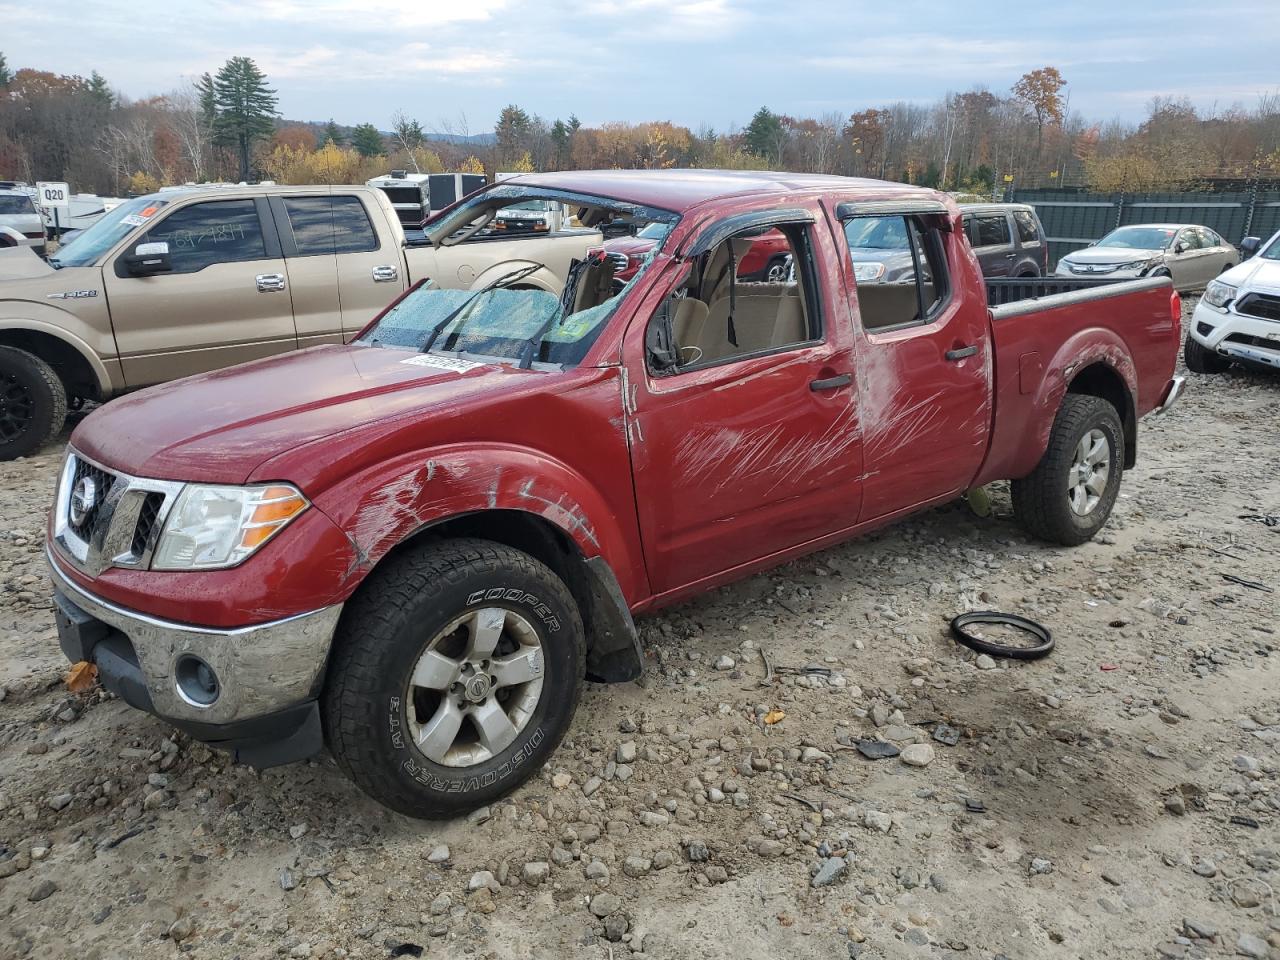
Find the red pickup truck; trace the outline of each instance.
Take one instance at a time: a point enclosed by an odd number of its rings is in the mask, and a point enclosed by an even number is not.
[[[102,683],[128,702],[258,766],[290,761],[329,747],[342,768],[375,799],[410,816],[449,816],[499,797],[535,773],[566,733],[586,678],[623,682],[643,670],[632,618],[1008,477],[1019,521],[1035,536],[1065,545],[1086,541],[1107,522],[1124,470],[1136,461],[1137,419],[1176,400],[1180,304],[1167,279],[1139,280],[990,307],[955,204],[939,193],[890,183],[808,175],[683,171],[557,172],[496,184],[438,215],[426,228],[431,242],[483,226],[499,208],[527,198],[564,202],[589,226],[620,216],[671,226],[637,273],[617,292],[608,257],[579,261],[562,296],[523,287],[518,269],[478,292],[413,287],[347,345],[325,345],[128,394],[90,414],[73,434],[49,522],[48,549],[61,647],[71,660],[96,662]],[[846,236],[865,232],[867,218],[900,218],[917,268],[906,282],[856,284]],[[733,266],[765,230],[785,236],[794,268],[781,283],[739,283]]]

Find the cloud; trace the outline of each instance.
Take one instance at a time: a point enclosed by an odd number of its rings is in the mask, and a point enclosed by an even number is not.
[[[516,59],[488,48],[439,47],[423,42],[413,42],[377,49],[358,49],[317,44],[297,53],[271,47],[256,51],[251,55],[269,77],[290,80],[357,82],[380,81],[404,81],[408,78],[464,76],[497,84],[520,63]]]
[[[304,24],[310,27],[379,32],[413,29],[416,25],[426,32],[451,23],[488,20],[508,5],[509,0],[382,0],[374,4],[363,0],[258,0],[253,9],[253,16],[280,22]],[[238,0],[213,0],[220,6],[243,15],[246,6]]]

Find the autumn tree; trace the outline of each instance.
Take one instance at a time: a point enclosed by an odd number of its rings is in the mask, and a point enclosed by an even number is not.
[[[1024,105],[1036,122],[1037,134],[1037,158],[1042,154],[1044,126],[1048,123],[1062,124],[1063,116],[1063,97],[1061,92],[1066,83],[1059,71],[1053,67],[1043,67],[1023,75],[1012,88],[1013,98]]]
[[[402,110],[397,110],[393,116],[392,139],[398,150],[404,153],[416,173],[422,173],[421,165],[416,152],[422,147],[425,140],[425,134],[420,124],[417,120],[409,118]]]
[[[275,90],[267,87],[265,75],[260,71],[252,59],[247,57],[233,57],[225,63],[211,81],[216,114],[214,125],[215,143],[236,149],[238,155],[240,179],[247,182],[250,174],[250,158],[253,146],[273,133],[278,101]]]
[[[284,145],[299,150],[312,151],[317,148],[316,136],[310,127],[300,124],[292,124],[282,127],[276,131],[272,138],[273,147]]]
[[[382,135],[372,123],[364,123],[353,128],[350,139],[351,145],[361,156],[366,158],[380,155],[385,153],[385,143]]]

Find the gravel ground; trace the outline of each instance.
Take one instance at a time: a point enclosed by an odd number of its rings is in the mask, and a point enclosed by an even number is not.
[[[1280,590],[1280,527],[1255,518],[1280,513],[1280,378],[1239,373],[1194,379],[1180,407],[1140,428],[1140,466],[1126,477],[1113,521],[1096,542],[1071,550],[1031,543],[1011,521],[1007,489],[996,486],[989,519],[958,503],[713,593],[641,624],[649,664],[642,684],[589,688],[569,738],[543,772],[510,798],[463,821],[427,825],[387,813],[357,792],[327,760],[255,773],[103,694],[66,692],[41,557],[44,521],[62,445],[0,468],[0,957],[72,958],[449,956],[487,958],[1031,958],[1280,957],[1280,686],[1277,594],[1226,580],[1224,573]],[[1029,663],[980,660],[947,638],[947,619],[974,607],[1022,612],[1051,626],[1059,645],[1049,658]],[[868,760],[856,747],[868,739],[896,745],[900,755]],[[776,675],[764,686],[763,651]]]

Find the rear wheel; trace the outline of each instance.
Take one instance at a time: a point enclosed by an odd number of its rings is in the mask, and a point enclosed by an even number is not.
[[[1203,345],[1189,335],[1185,338],[1184,347],[1184,358],[1187,368],[1192,372],[1202,374],[1215,374],[1225,372],[1230,366],[1231,362]]]
[[[1077,545],[1090,539],[1105,525],[1118,495],[1124,460],[1124,439],[1122,425],[1116,410],[1110,403],[1098,397],[1068,394],[1059,409],[1045,454],[1029,477],[1013,481],[1011,488],[1014,510],[1019,521],[1027,531],[1038,538],[1066,545]]]
[[[391,558],[348,604],[339,629],[322,704],[326,734],[338,764],[370,796],[396,811],[419,818],[449,818],[500,798],[533,775],[562,740],[576,708],[584,675],[585,641],[580,617],[568,588],[547,567],[522,552],[489,541],[464,539],[432,543]]]
[[[0,460],[8,460],[27,455],[58,434],[65,422],[67,406],[65,388],[51,366],[37,356],[15,348],[0,346]]]
[[[788,259],[786,255],[776,256],[769,261],[764,274],[764,281],[771,283],[781,283],[786,281],[788,269]]]

